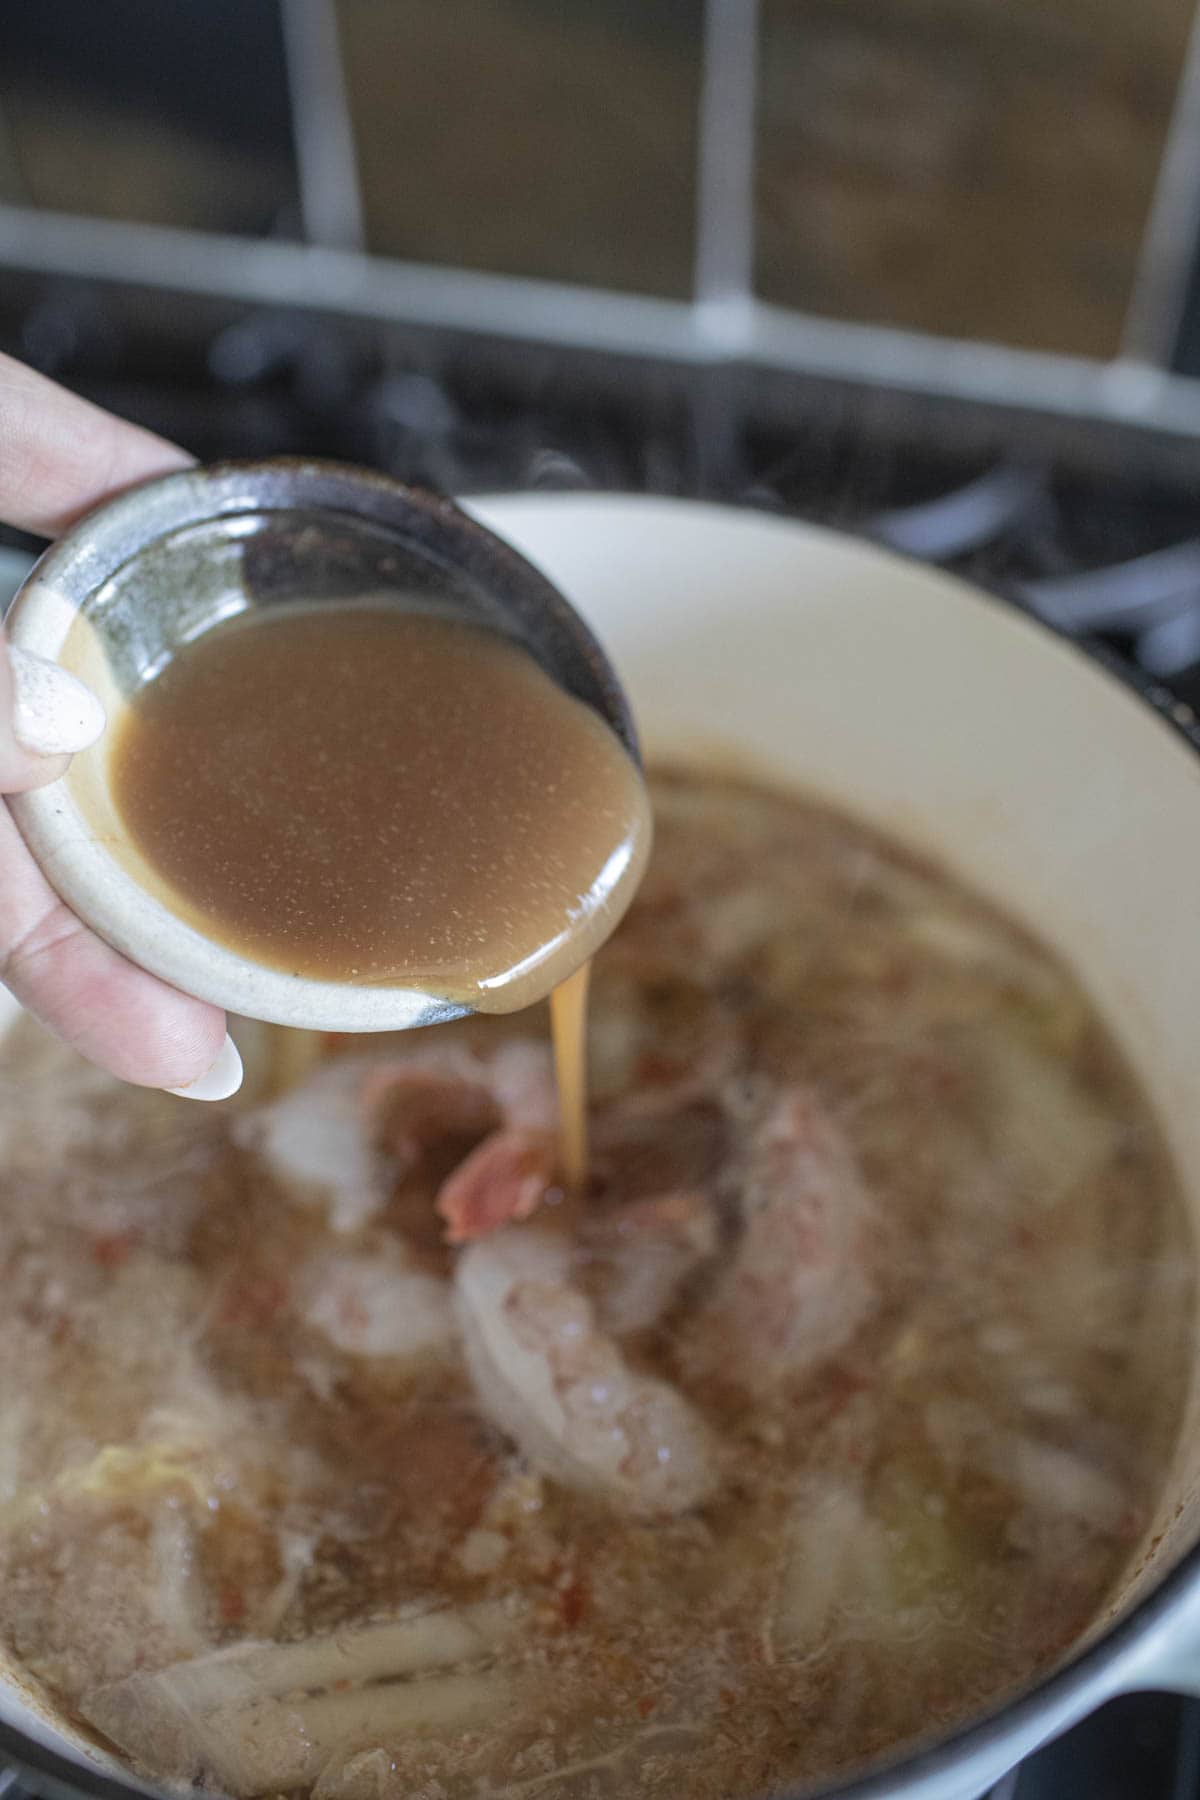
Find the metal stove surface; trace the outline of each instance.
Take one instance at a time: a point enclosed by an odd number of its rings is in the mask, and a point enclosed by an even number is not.
[[[893,416],[879,429],[835,406],[799,407],[793,423],[766,425],[740,406],[734,387],[721,378],[627,382],[594,362],[580,371],[534,349],[496,365],[434,338],[368,341],[339,324],[282,309],[239,317],[209,330],[138,335],[92,289],[50,286],[18,310],[0,306],[0,345],[106,405],[184,443],[203,459],[303,451],[375,464],[408,481],[456,493],[591,488],[704,497],[774,511],[858,532],[1008,595],[1068,633],[1098,635],[1200,713],[1200,502],[1185,487],[1133,471],[1039,456],[1036,440],[1014,457],[1010,440],[981,418],[968,449],[909,434]],[[1117,1700],[1008,1776],[990,1800],[1200,1800],[1200,1702],[1145,1693]],[[0,1800],[25,1800],[14,1773],[0,1768]],[[0,528],[0,547],[33,548],[32,542]]]

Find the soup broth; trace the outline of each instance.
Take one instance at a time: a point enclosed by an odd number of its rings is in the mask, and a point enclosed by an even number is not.
[[[372,1043],[328,1041],[313,1068],[267,1028],[245,1028],[246,1097],[219,1111],[117,1087],[23,1022],[4,1052],[0,1226],[0,1631],[13,1656],[55,1702],[149,1776],[248,1797],[288,1792],[329,1800],[624,1795],[725,1799],[789,1780],[816,1781],[958,1723],[1058,1661],[1103,1610],[1150,1520],[1180,1428],[1193,1304],[1190,1228],[1156,1129],[1128,1071],[1073,978],[1022,931],[895,846],[817,804],[739,784],[663,772],[653,780],[657,846],[639,896],[592,971],[591,1177],[581,1201],[566,1205],[544,1021],[488,1018]]]

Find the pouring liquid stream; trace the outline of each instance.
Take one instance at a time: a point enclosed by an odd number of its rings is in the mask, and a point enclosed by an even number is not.
[[[577,1198],[583,1193],[588,1171],[587,1082],[586,1039],[591,963],[585,963],[553,991],[550,997],[552,1039],[559,1104],[562,1172],[569,1197]]]

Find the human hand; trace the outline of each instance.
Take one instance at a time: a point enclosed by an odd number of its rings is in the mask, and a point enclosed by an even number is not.
[[[49,887],[20,836],[5,802],[0,799],[0,980],[34,1014],[87,1058],[124,1080],[202,1099],[223,1099],[241,1084],[241,1065],[219,1009],[184,995],[127,961],[83,926]],[[53,537],[90,509],[127,486],[187,465],[191,459],[175,446],[108,414],[0,353],[0,520],[27,531]],[[55,665],[8,650],[0,632],[0,795],[19,793],[59,778],[73,753],[93,742],[104,728],[103,712],[94,696]]]

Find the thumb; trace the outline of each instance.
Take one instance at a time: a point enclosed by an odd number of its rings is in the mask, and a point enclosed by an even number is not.
[[[0,631],[0,793],[15,793],[41,786],[60,777],[70,756],[90,746],[101,736],[106,722],[103,707],[91,690],[59,665],[8,644]]]

